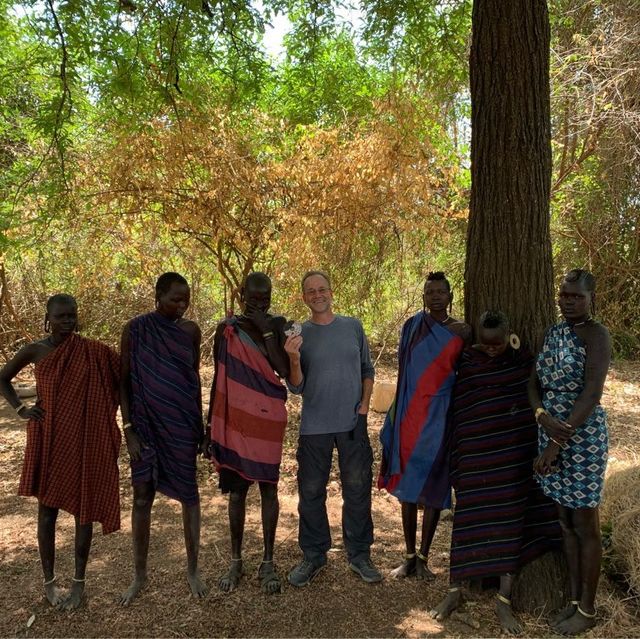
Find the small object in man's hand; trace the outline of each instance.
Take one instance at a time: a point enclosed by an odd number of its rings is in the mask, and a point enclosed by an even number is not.
[[[296,337],[300,335],[302,331],[302,325],[296,321],[291,320],[285,324],[284,332],[285,336],[290,337]]]

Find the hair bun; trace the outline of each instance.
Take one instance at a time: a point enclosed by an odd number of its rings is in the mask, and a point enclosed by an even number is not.
[[[509,320],[507,316],[504,312],[497,310],[488,310],[482,314],[479,321],[480,327],[490,329],[499,328],[509,328]]]

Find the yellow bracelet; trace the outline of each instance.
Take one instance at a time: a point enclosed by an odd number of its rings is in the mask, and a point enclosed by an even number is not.
[[[548,412],[542,407],[540,407],[535,410],[535,419],[536,423],[539,423],[539,419],[542,414],[548,415]]]

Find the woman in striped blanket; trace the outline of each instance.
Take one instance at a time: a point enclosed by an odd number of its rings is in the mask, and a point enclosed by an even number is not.
[[[451,446],[451,478],[456,494],[450,558],[450,586],[448,595],[431,613],[436,619],[443,620],[462,603],[461,585],[465,580],[492,577],[500,578],[495,611],[505,631],[516,634],[522,630],[512,612],[510,598],[513,576],[521,566],[560,544],[561,535],[554,504],[543,495],[534,478],[533,463],[537,453],[537,427],[528,400],[527,388],[533,362],[532,355],[520,347],[516,335],[510,336],[507,317],[501,312],[485,312],[480,319],[479,343],[464,352],[460,361],[452,399]]]

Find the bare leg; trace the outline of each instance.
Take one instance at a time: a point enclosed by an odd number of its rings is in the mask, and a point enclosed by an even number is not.
[[[242,561],[241,556],[245,522],[246,508],[246,501],[248,486],[239,490],[232,490],[229,494],[228,512],[231,538],[232,561],[228,573],[221,578],[218,583],[219,588],[225,592],[229,592],[235,589],[241,579],[242,573]]]
[[[577,610],[577,606],[576,602],[580,601],[581,585],[580,553],[579,540],[574,527],[574,522],[573,515],[575,511],[571,509],[558,505],[558,513],[562,531],[563,539],[563,547],[565,556],[568,566],[570,582],[570,603],[551,618],[550,624],[554,629],[558,624],[574,615]]]
[[[435,580],[436,576],[428,567],[427,560],[440,516],[441,510],[428,507],[425,506],[423,515],[422,538],[420,550],[416,564],[416,578],[419,580],[431,581]]]
[[[461,583],[451,583],[447,596],[435,608],[430,611],[430,616],[438,621],[443,621],[450,616],[452,612],[458,608],[463,602],[461,587]]]
[[[92,523],[81,525],[77,516],[75,519],[75,573],[72,584],[71,590],[67,598],[59,605],[59,609],[64,610],[72,610],[78,607],[82,600],[85,588],[85,573],[92,541],[93,527]]]
[[[208,589],[201,579],[198,568],[198,564],[200,541],[201,513],[199,503],[191,506],[182,505],[183,526],[187,558],[187,578],[192,594],[200,599],[207,594]]]
[[[575,612],[572,616],[557,624],[555,630],[562,634],[573,635],[582,633],[596,624],[595,597],[600,574],[602,549],[599,521],[599,513],[597,508],[586,508],[573,510],[573,519],[574,529],[578,539],[581,586],[580,602]]]
[[[263,592],[267,594],[273,594],[281,592],[281,582],[276,572],[273,560],[273,553],[277,526],[279,515],[279,502],[278,498],[277,485],[264,482],[259,483],[261,495],[261,511],[263,531],[264,551],[263,560],[259,569],[258,574]]]
[[[151,516],[151,510],[155,496],[155,492],[152,482],[132,486],[134,499],[132,511],[132,531],[135,569],[135,577],[128,589],[121,595],[120,600],[121,605],[128,606],[146,584],[147,578],[147,561],[149,545]]]
[[[401,502],[402,523],[406,550],[406,554],[404,562],[390,573],[393,578],[404,578],[415,574],[416,570],[416,558],[415,554],[416,546],[417,524],[417,505],[412,503]]]
[[[55,531],[58,512],[58,508],[51,508],[39,503],[38,512],[38,522],[37,531],[38,545],[45,585],[44,588],[47,599],[51,605],[55,606],[59,605],[64,598],[62,591],[56,586],[54,570],[55,564]]]
[[[505,574],[500,577],[500,587],[497,597],[496,608],[496,612],[502,627],[507,633],[516,635],[522,633],[523,627],[513,614],[511,606],[511,594],[513,579],[513,575],[509,574]]]

